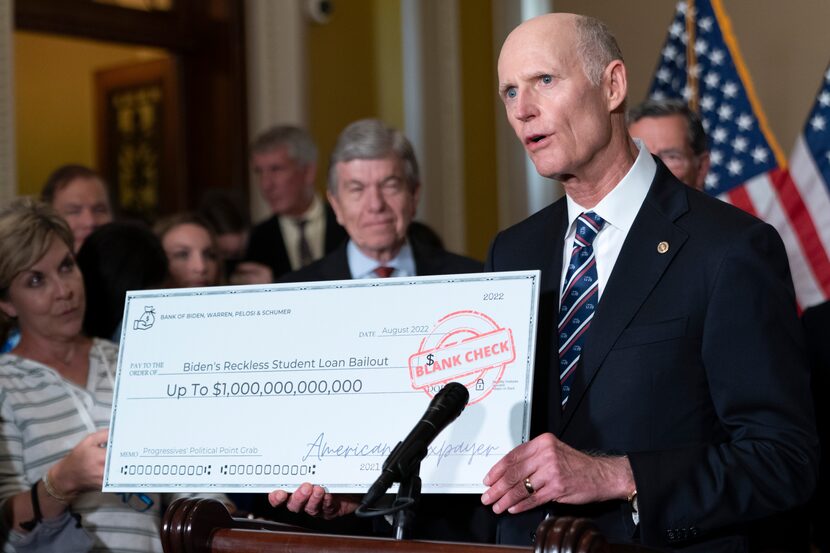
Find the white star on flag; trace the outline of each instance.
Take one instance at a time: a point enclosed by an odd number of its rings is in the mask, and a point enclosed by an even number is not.
[[[739,136],[732,141],[732,146],[736,151],[741,152],[746,152],[748,143],[747,138]]]
[[[726,121],[731,120],[733,112],[732,107],[728,104],[722,104],[718,111],[717,110],[718,116],[721,120]]]
[[[737,124],[741,131],[745,132],[751,129],[753,121],[752,116],[746,113],[742,113],[737,120]]]
[[[711,88],[715,88],[719,84],[720,78],[717,73],[708,73],[704,78],[705,84]]]
[[[767,161],[769,152],[761,146],[756,146],[753,150],[751,154],[753,159],[756,163],[766,163]]]

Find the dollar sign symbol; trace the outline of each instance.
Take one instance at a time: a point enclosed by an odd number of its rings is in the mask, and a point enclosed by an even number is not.
[[[432,366],[434,363],[434,355],[430,353],[430,354],[427,355],[427,366]]]

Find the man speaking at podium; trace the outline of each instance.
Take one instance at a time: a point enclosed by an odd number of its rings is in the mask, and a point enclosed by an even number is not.
[[[775,229],[727,204],[683,185],[625,129],[626,69],[614,37],[599,20],[568,14],[549,14],[524,22],[507,37],[498,61],[499,91],[510,123],[540,174],[562,181],[567,196],[494,238],[485,270],[542,270],[542,276],[531,435],[536,437],[507,454],[487,473],[482,501],[500,514],[499,541],[530,545],[534,529],[548,514],[592,517],[609,540],[686,551],[748,551],[756,528],[767,518],[807,501],[816,482],[817,446],[803,346],[786,255]]]

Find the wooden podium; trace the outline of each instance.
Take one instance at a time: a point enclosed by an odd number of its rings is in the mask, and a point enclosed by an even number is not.
[[[589,520],[565,517],[545,519],[536,531],[536,544],[533,548],[429,541],[408,540],[398,541],[386,538],[328,535],[305,532],[302,528],[265,521],[232,518],[222,502],[214,499],[189,498],[176,500],[166,511],[162,524],[161,537],[165,553],[251,553],[258,552],[323,553],[374,553],[386,551],[404,553],[426,552],[431,553],[514,553],[518,552],[551,553],[645,553],[648,549],[635,546],[610,545]]]

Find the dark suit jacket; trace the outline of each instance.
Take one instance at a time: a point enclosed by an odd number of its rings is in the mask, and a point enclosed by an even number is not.
[[[811,383],[816,412],[817,424],[821,448],[821,456],[818,487],[811,503],[810,516],[813,526],[813,539],[820,551],[830,551],[830,531],[827,524],[830,519],[830,446],[830,424],[828,424],[828,412],[827,403],[830,390],[830,300],[805,310],[802,317],[807,343],[808,357],[810,362],[812,379]]]
[[[291,266],[286,247],[282,235],[277,214],[254,226],[251,230],[245,260],[254,261],[268,266],[272,269],[274,280],[291,271]],[[337,223],[334,213],[329,205],[325,201],[325,232],[324,249],[326,254],[330,253],[348,238],[344,228]]]
[[[504,516],[500,522],[500,541],[525,544],[546,511],[593,517],[611,540],[671,548],[697,543],[700,551],[743,551],[749,531],[744,525],[807,501],[815,485],[817,449],[808,374],[786,255],[781,240],[773,228],[729,205],[680,184],[658,160],[658,171],[625,241],[585,339],[581,362],[564,412],[559,407],[557,311],[567,210],[565,198],[496,236],[484,270],[541,269],[542,275],[532,422],[532,435],[550,431],[577,450],[629,455],[638,491],[640,523],[636,529],[626,501],[614,501],[578,507],[554,504],[519,516]],[[666,241],[669,251],[659,254],[657,244]]]
[[[410,240],[415,261],[417,276],[423,276],[480,272],[482,268],[481,262],[440,249],[434,248],[416,241]],[[302,282],[352,279],[348,263],[346,241],[340,247],[325,257],[301,269],[283,277],[282,282]]]

